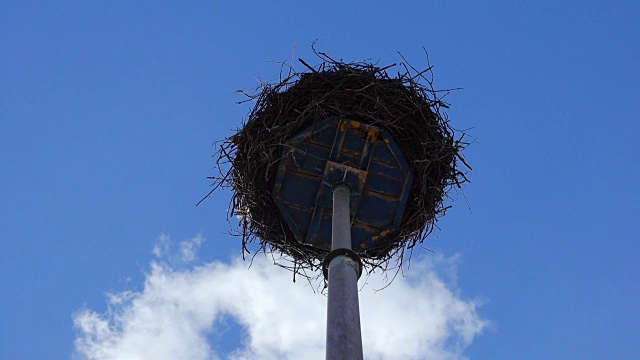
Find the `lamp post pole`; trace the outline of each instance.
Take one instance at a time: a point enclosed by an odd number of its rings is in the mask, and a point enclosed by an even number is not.
[[[337,185],[333,191],[332,242],[332,252],[327,256],[328,266],[328,301],[326,347],[326,360],[362,360],[363,356],[357,284],[361,269],[359,258],[352,250],[351,242],[350,189],[345,185]]]

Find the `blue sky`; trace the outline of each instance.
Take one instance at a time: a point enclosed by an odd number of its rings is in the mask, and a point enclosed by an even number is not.
[[[435,253],[423,251],[406,276],[374,299],[370,286],[363,289],[363,315],[371,318],[365,353],[371,358],[391,358],[384,349],[406,349],[398,344],[420,344],[403,358],[538,359],[634,359],[640,351],[640,252],[636,232],[640,198],[637,188],[640,133],[638,106],[640,7],[636,2],[448,2],[326,2],[322,3],[237,1],[223,6],[208,2],[135,2],[7,1],[0,12],[0,237],[3,247],[0,257],[0,359],[54,359],[131,356],[146,345],[164,343],[133,325],[162,320],[162,304],[178,305],[174,292],[185,296],[190,313],[176,312],[162,328],[176,359],[194,350],[189,358],[295,356],[297,348],[321,349],[323,324],[311,321],[312,344],[295,341],[287,327],[304,316],[322,321],[324,297],[288,280],[290,275],[264,261],[249,270],[236,260],[241,252],[238,239],[227,236],[226,210],[231,193],[217,192],[199,207],[194,206],[207,191],[214,161],[212,143],[232,133],[251,109],[234,90],[254,88],[257,78],[267,81],[277,78],[279,67],[270,62],[300,57],[314,64],[310,43],[336,57],[351,60],[368,58],[388,64],[400,61],[398,51],[419,68],[426,64],[422,47],[429,51],[437,88],[464,87],[449,96],[451,125],[467,131],[477,140],[465,154],[473,169],[464,197],[456,196],[452,208],[426,245]],[[252,291],[284,296],[280,323],[263,313],[238,310],[228,301],[258,297]],[[252,285],[256,279],[275,279],[273,289],[250,286],[241,294],[224,281],[229,273]],[[404,309],[414,307],[420,316],[386,323]],[[281,330],[282,342],[263,340],[265,329]],[[101,325],[110,330],[98,337],[88,327]],[[301,300],[314,304],[313,310],[295,305]],[[170,327],[191,316],[184,329]],[[445,332],[430,332],[435,324],[444,324]],[[197,299],[180,292],[209,294]],[[396,333],[375,332],[386,325]],[[402,303],[416,296],[424,302]],[[223,282],[219,289],[207,279]]]

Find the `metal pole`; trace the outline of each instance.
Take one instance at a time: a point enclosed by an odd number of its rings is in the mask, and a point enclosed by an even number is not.
[[[358,263],[351,257],[344,255],[338,255],[330,261],[328,268],[328,297],[326,355],[326,360],[363,360],[357,283],[358,279]],[[332,250],[345,249],[352,250],[351,243],[351,231],[349,203],[350,191],[346,185],[338,185],[333,192],[332,243]]]

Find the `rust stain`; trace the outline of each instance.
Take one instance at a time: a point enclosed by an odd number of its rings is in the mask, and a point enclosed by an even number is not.
[[[360,122],[356,121],[352,121],[350,122],[352,127],[356,128],[360,128],[361,124]]]
[[[366,181],[367,173],[368,172],[358,172],[357,175],[360,181],[363,183]]]
[[[377,133],[373,128],[369,128],[368,132],[368,136],[370,140],[372,143],[376,142],[377,138]]]
[[[384,230],[386,231],[381,232],[381,236],[385,236],[389,234],[390,231],[388,230]]]
[[[372,239],[374,241],[375,241],[380,237],[376,235],[377,236],[373,236]]]

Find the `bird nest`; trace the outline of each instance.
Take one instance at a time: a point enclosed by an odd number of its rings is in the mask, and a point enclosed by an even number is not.
[[[285,143],[299,132],[333,115],[344,117],[386,128],[395,140],[412,170],[414,179],[399,231],[382,247],[359,250],[366,269],[370,271],[377,268],[387,269],[394,258],[401,264],[406,250],[424,242],[433,229],[438,219],[449,208],[442,202],[451,189],[468,181],[460,163],[470,170],[460,152],[469,144],[463,141],[464,133],[456,135],[442,109],[449,106],[440,99],[449,90],[437,91],[433,88],[432,66],[420,72],[406,62],[380,67],[367,61],[347,63],[335,60],[324,53],[315,52],[321,63],[314,67],[299,59],[306,71],[299,72],[289,65],[282,66],[280,79],[274,83],[261,84],[254,92],[241,92],[256,103],[242,127],[229,137],[221,141],[216,155],[218,175],[213,177],[215,187],[229,188],[233,190],[230,215],[240,218],[235,234],[242,238],[243,254],[256,250],[287,256],[280,258],[291,260],[286,264],[275,262],[300,274],[307,275],[306,270],[318,270],[328,250],[308,245],[296,239],[272,197],[279,162],[283,156]],[[396,76],[389,75],[390,69],[398,69]]]

